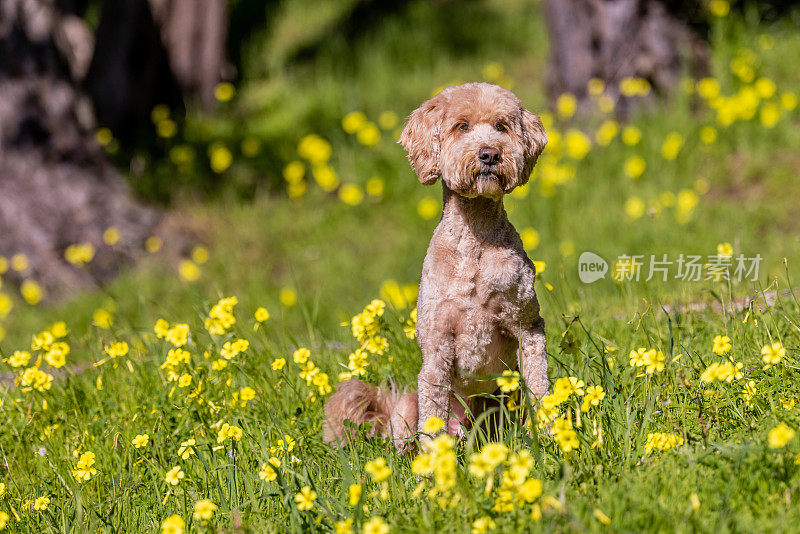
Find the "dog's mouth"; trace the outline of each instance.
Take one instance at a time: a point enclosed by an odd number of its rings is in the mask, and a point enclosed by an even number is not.
[[[474,173],[473,190],[480,196],[485,196],[493,198],[499,198],[504,192],[504,184],[505,180],[503,175],[493,171],[482,170]]]
[[[505,175],[498,170],[500,169],[493,169],[487,168],[485,169],[478,169],[474,174],[474,182],[476,186],[487,185],[492,184],[503,189],[506,181]]]

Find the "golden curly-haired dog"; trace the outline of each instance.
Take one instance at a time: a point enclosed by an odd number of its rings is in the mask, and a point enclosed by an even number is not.
[[[548,369],[544,325],[534,287],[535,269],[503,207],[503,196],[527,181],[547,139],[540,119],[526,109],[512,91],[486,83],[470,83],[447,88],[412,112],[399,140],[422,184],[430,185],[442,178],[444,204],[442,218],[434,232],[423,265],[418,301],[417,339],[423,356],[417,392],[402,394],[394,388],[378,387],[353,379],[340,384],[325,406],[324,439],[335,445],[350,437],[343,421],[374,422],[373,433],[392,438],[400,452],[408,451],[417,432],[423,440],[422,428],[429,418],[436,416],[447,422],[446,431],[459,436],[481,404],[475,396],[496,391],[496,377],[507,369],[519,369],[525,388],[538,399],[548,391]]]

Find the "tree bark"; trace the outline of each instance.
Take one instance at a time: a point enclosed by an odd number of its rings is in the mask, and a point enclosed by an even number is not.
[[[617,112],[623,116],[629,113],[638,100],[621,96],[619,82],[628,77],[639,77],[648,81],[656,93],[666,94],[677,85],[688,64],[691,71],[704,72],[707,68],[707,47],[696,30],[702,26],[700,7],[689,2],[665,2],[661,0],[545,0],[544,7],[549,32],[550,52],[547,81],[549,94],[554,99],[564,92],[573,93],[584,106],[589,101],[588,84],[593,77],[605,82],[606,94],[617,101]]]
[[[87,45],[91,50],[91,34],[84,28],[64,30],[64,22],[74,26],[81,21],[68,14],[66,19],[46,0],[1,0],[0,5],[0,255],[26,254],[29,266],[22,272],[10,271],[8,276],[20,280],[31,277],[47,288],[52,296],[105,281],[141,252],[144,240],[151,235],[160,217],[157,211],[138,202],[131,196],[122,177],[107,161],[105,153],[93,139],[96,126],[90,101],[78,88],[77,80],[88,64]],[[66,262],[64,252],[68,245],[90,242],[98,252],[89,267],[77,268]],[[102,233],[112,225],[119,230],[122,239],[113,247],[103,243]],[[60,44],[56,43],[59,33],[64,34]]]

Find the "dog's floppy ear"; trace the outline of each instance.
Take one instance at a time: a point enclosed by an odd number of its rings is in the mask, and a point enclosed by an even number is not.
[[[432,185],[441,175],[439,162],[440,144],[440,126],[442,111],[442,106],[436,97],[425,102],[411,114],[399,138],[399,142],[408,153],[408,159],[412,167],[418,176],[420,182],[426,185]]]
[[[523,143],[525,147],[524,155],[525,163],[524,177],[527,178],[533,170],[538,157],[547,143],[548,139],[540,118],[524,108],[520,108],[521,116]]]

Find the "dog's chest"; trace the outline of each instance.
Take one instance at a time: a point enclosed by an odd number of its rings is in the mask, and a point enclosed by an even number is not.
[[[534,273],[529,261],[520,251],[500,245],[484,244],[480,247],[465,247],[466,251],[457,249],[453,258],[455,262],[454,275],[448,284],[448,295],[455,300],[463,302],[471,309],[483,310],[492,315],[500,314],[507,308],[523,307],[528,299],[532,297]]]

